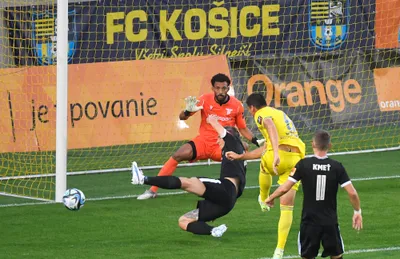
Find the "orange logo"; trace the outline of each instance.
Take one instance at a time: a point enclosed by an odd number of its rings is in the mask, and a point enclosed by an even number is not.
[[[394,67],[392,68],[386,68],[374,69],[374,77],[377,94],[378,102],[379,107],[382,112],[389,111],[393,111],[400,110],[400,91],[399,87],[400,83],[400,67]]]
[[[376,0],[375,25],[375,48],[399,48],[400,46],[399,32],[400,28],[400,0]]]
[[[261,82],[264,84],[267,95],[266,98],[267,104],[270,104],[273,98],[275,107],[281,107],[281,100],[282,92],[288,93],[286,97],[288,105],[291,107],[310,105],[314,104],[311,88],[316,88],[319,96],[321,104],[327,104],[329,99],[329,107],[335,112],[340,112],[344,110],[346,103],[356,104],[360,102],[361,98],[361,87],[357,80],[350,79],[343,82],[340,80],[329,80],[324,84],[319,81],[304,82],[274,83],[264,74],[253,75],[248,81],[247,88],[249,96],[253,91],[253,87],[256,83]]]

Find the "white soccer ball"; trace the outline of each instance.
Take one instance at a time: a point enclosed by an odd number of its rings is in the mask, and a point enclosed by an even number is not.
[[[68,189],[64,194],[63,199],[63,203],[67,209],[72,210],[79,210],[85,203],[85,196],[83,192],[78,189],[74,188],[70,189]]]

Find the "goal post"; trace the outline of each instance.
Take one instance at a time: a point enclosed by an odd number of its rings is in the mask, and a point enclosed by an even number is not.
[[[57,59],[57,79],[56,84],[57,98],[56,121],[56,176],[55,180],[56,184],[55,189],[55,202],[62,202],[63,194],[65,193],[67,185],[67,150],[68,128],[67,123],[68,91],[68,24],[68,1],[64,0],[57,0],[57,10],[56,35],[57,53],[56,51]]]

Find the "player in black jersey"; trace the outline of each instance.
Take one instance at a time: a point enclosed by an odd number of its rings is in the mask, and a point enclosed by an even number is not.
[[[225,156],[225,152],[230,151],[240,154],[246,151],[240,139],[240,135],[236,128],[232,127],[222,127],[218,122],[218,118],[214,115],[210,115],[206,120],[218,133],[223,142],[221,170],[219,179],[214,179],[199,177],[191,177],[193,178],[170,176],[158,176],[152,177],[144,176],[141,170],[138,169],[136,162],[133,163],[132,170],[132,184],[139,185],[151,185],[166,189],[182,189],[205,199],[198,201],[196,209],[185,214],[179,218],[179,225],[181,229],[200,235],[211,235],[215,237],[220,237],[228,229],[224,224],[214,228],[205,222],[214,220],[227,214],[232,210],[238,197],[240,197],[244,189],[246,180],[246,162],[241,160],[230,161]]]
[[[310,259],[315,258],[318,254],[321,242],[324,249],[322,257],[330,256],[333,259],[341,259],[344,252],[343,244],[338,225],[337,210],[337,194],[339,185],[347,191],[351,203],[354,209],[353,222],[353,228],[357,230],[362,229],[362,218],[359,197],[345,169],[341,163],[332,159],[328,158],[327,153],[331,146],[329,133],[320,129],[314,134],[312,145],[314,152],[314,156],[300,160],[292,171],[291,175],[288,180],[275,191],[266,201],[267,205],[274,206],[274,200],[290,190],[293,185],[299,181],[302,182],[304,195],[302,215],[299,237],[299,249],[303,258]]]

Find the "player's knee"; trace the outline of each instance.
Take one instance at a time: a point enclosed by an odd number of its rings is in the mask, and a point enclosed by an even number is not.
[[[178,162],[190,160],[194,159],[193,158],[193,149],[191,145],[187,143],[186,143],[177,150],[172,156],[172,158]]]
[[[191,186],[192,178],[183,177],[179,177],[179,178],[181,182],[181,189],[185,190]]]
[[[176,154],[175,152],[172,156],[172,158],[178,162],[179,163],[186,160],[191,160],[189,159],[185,159],[186,157],[184,154],[176,152]]]
[[[343,255],[338,255],[340,256],[331,256],[331,259],[343,259]]]
[[[189,178],[180,178],[181,180],[182,185],[181,186],[182,189],[190,192],[191,191],[195,189],[196,189],[196,185],[199,181],[200,180],[196,177],[193,177]]]

